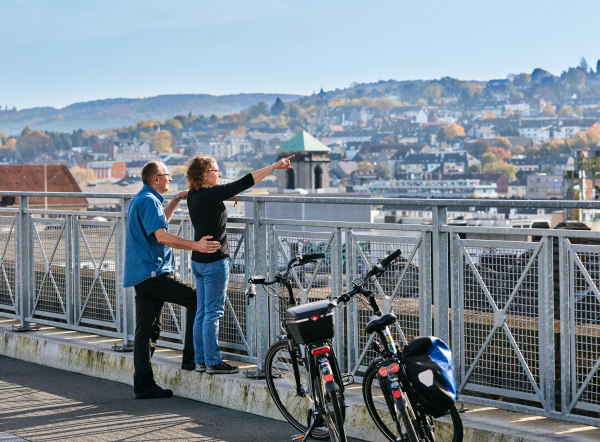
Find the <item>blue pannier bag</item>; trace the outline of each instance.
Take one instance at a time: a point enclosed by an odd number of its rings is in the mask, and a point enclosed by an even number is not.
[[[435,337],[417,337],[403,348],[403,353],[408,377],[416,392],[418,398],[425,411],[435,417],[444,416],[457,399],[456,386],[453,369],[452,355],[450,349],[445,342]]]

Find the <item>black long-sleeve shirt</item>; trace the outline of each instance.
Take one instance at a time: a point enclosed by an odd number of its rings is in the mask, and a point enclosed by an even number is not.
[[[229,250],[226,232],[227,213],[226,208],[223,202],[246,190],[255,184],[251,174],[248,174],[238,180],[227,184],[201,188],[197,190],[190,189],[187,196],[187,202],[191,220],[195,231],[193,240],[197,241],[207,235],[213,236],[212,240],[216,240],[220,242],[221,246],[220,250],[210,254],[192,251],[192,260],[197,262],[206,263],[214,262],[229,256]]]

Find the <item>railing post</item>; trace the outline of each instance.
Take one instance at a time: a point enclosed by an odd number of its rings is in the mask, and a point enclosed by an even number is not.
[[[346,347],[346,337],[344,333],[344,321],[346,318],[347,324],[348,336],[352,336],[356,325],[355,318],[350,309],[339,308],[335,310],[335,322],[336,332],[335,349],[340,369],[344,372],[349,372],[348,355],[347,348],[354,348],[352,347]],[[341,263],[342,237],[342,228],[336,228],[334,232],[334,237],[330,247],[331,285],[331,290],[330,297],[339,296],[343,291],[343,271]]]
[[[253,204],[255,245],[254,249],[255,257],[254,261],[256,274],[267,275],[268,267],[268,253],[276,253],[276,250],[268,250],[267,244],[268,240],[267,227],[262,221],[266,216],[266,202],[256,200]],[[269,329],[270,317],[269,320],[258,320],[256,326],[257,343],[256,341],[257,369],[259,374],[264,372],[264,361],[269,345]],[[258,290],[256,297],[256,318],[268,317],[269,307],[268,296],[264,290]]]
[[[257,320],[256,299],[254,298],[246,298],[246,339],[249,347],[248,351],[250,357],[257,358],[256,345],[257,341],[256,330]],[[246,228],[246,233],[244,236],[244,267],[245,271],[244,286],[245,287],[248,280],[251,276],[255,274],[255,262],[256,256],[250,252],[256,243],[255,236],[255,223],[251,222],[245,224]]]
[[[116,268],[117,281],[115,281],[115,286],[116,292],[120,294],[121,316],[122,320],[121,322],[123,341],[121,351],[131,351],[133,348],[133,344],[135,332],[135,293],[133,287],[123,288],[125,249],[126,226],[128,209],[132,199],[124,196],[121,200],[120,226],[117,236],[117,249],[121,253],[117,253]]]
[[[433,320],[434,334],[445,342],[450,342],[449,325],[449,310],[450,305],[449,290],[448,259],[448,234],[440,230],[447,224],[447,207],[435,206],[432,209],[432,248],[433,302],[434,306],[433,311],[434,316]]]
[[[540,278],[538,291],[539,305],[540,368],[541,372],[540,378],[541,386],[545,401],[545,408],[547,412],[555,412],[555,367],[554,312],[553,269],[553,238],[549,236],[545,236],[540,239],[543,243],[540,253]]]
[[[32,301],[35,291],[35,272],[32,272],[32,250],[33,248],[31,230],[31,222],[30,215],[26,212],[29,206],[28,196],[19,196],[19,209],[16,240],[17,238],[17,255],[16,266],[19,266],[17,285],[17,295],[18,299],[16,303],[17,317],[20,322],[19,330],[26,331],[32,329],[28,320],[31,317]]]

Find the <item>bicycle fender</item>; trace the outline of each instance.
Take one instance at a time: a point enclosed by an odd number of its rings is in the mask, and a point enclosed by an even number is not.
[[[339,391],[340,388],[339,387],[335,381],[330,381],[325,384],[326,392],[328,393],[332,393],[336,391]]]

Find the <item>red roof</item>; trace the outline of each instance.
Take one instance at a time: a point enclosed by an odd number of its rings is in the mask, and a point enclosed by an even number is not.
[[[0,191],[57,192],[81,192],[81,189],[65,164],[49,164],[47,165],[0,165]],[[87,199],[83,198],[69,197],[52,197],[48,198],[48,205],[74,205],[79,206],[88,204]],[[30,205],[44,205],[44,197],[39,197],[31,197],[29,201]]]

